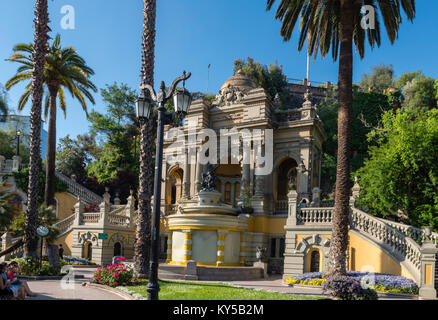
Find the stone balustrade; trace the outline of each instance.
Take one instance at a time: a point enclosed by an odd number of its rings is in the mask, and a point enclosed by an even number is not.
[[[275,201],[275,214],[287,214],[288,212],[288,200],[279,200]]]
[[[301,224],[330,224],[332,221],[332,216],[333,208],[302,208],[298,210],[297,219],[298,223]]]
[[[80,197],[83,201],[84,202],[88,204],[97,203],[101,203],[104,199],[98,195],[76,182],[64,175],[59,172],[56,172],[56,177],[60,179],[62,181],[67,184],[68,188],[68,192],[69,192],[77,197]]]

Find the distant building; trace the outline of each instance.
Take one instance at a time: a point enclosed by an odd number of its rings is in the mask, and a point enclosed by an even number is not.
[[[30,116],[16,115],[7,115],[4,122],[0,122],[0,130],[6,130],[4,131],[14,132],[21,131],[21,143],[28,147],[30,146]],[[46,153],[47,147],[48,135],[47,131],[41,128],[41,146],[40,144],[41,152],[41,159],[44,160],[46,159]]]

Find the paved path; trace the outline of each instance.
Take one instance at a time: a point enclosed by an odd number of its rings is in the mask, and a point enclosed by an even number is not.
[[[27,298],[27,300],[125,300],[120,296],[110,292],[90,287],[82,286],[82,283],[89,281],[93,274],[95,269],[75,269],[76,274],[84,275],[85,279],[80,279],[74,280],[72,284],[63,284],[63,282],[59,280],[29,281],[28,282],[30,289],[39,295],[33,298]]]

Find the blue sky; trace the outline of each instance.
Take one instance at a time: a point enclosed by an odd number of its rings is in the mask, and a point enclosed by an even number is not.
[[[273,19],[274,12],[265,12],[266,0],[228,0],[222,1],[200,0],[157,0],[157,29],[155,71],[155,87],[162,80],[169,83],[184,70],[191,71],[193,76],[185,85],[193,92],[207,90],[207,65],[211,64],[209,91],[215,94],[232,73],[234,59],[250,57],[265,64],[279,62],[288,77],[302,79],[306,73],[306,54],[297,52],[297,32],[290,42],[284,43],[279,34],[280,22]],[[49,0],[51,27],[54,35],[60,32],[63,46],[74,46],[96,73],[92,80],[100,88],[115,81],[137,88],[140,81],[142,17],[143,0]],[[400,31],[400,38],[392,46],[385,36],[381,47],[372,51],[368,48],[364,61],[356,57],[354,67],[354,81],[359,82],[362,74],[368,72],[373,65],[392,64],[397,75],[410,71],[421,69],[428,75],[438,78],[437,54],[438,50],[438,26],[437,21],[438,1],[417,0],[417,16],[413,24],[404,21]],[[6,61],[16,43],[33,41],[33,0],[13,0],[0,3],[0,83],[4,84],[16,71],[17,65]],[[58,138],[69,134],[73,136],[87,132],[89,124],[78,102],[68,98],[67,119],[58,113]],[[311,62],[310,80],[337,82],[338,64],[332,61],[331,56]],[[60,9],[65,5],[74,6],[76,16],[76,30],[63,30],[60,23],[63,16]],[[9,106],[14,109],[24,88],[18,85],[9,92]],[[96,105],[88,107],[104,113],[106,107],[97,93]],[[21,113],[28,116],[31,104]]]

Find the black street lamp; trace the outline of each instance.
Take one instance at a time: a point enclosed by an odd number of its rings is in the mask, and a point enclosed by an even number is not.
[[[17,140],[16,155],[19,156],[20,138],[21,134],[22,134],[20,130],[17,130],[16,133]]]
[[[165,84],[162,80],[159,91],[157,95],[155,91],[149,84],[139,86],[142,90],[142,96],[137,99],[136,106],[137,116],[140,122],[146,121],[151,116],[155,101],[158,105],[158,122],[157,131],[156,154],[154,185],[154,199],[152,217],[152,230],[150,263],[149,282],[146,289],[148,300],[158,300],[158,293],[160,289],[158,282],[159,235],[160,225],[160,205],[161,191],[162,169],[163,145],[164,123],[169,124],[173,122],[172,114],[166,113],[165,104],[173,95],[176,116],[182,117],[186,115],[192,99],[191,95],[184,87],[185,80],[189,79],[191,74],[184,71],[182,76],[175,79],[169,89],[165,92]],[[183,80],[183,89],[176,90],[176,86]],[[149,92],[150,99],[145,93],[146,88]]]

